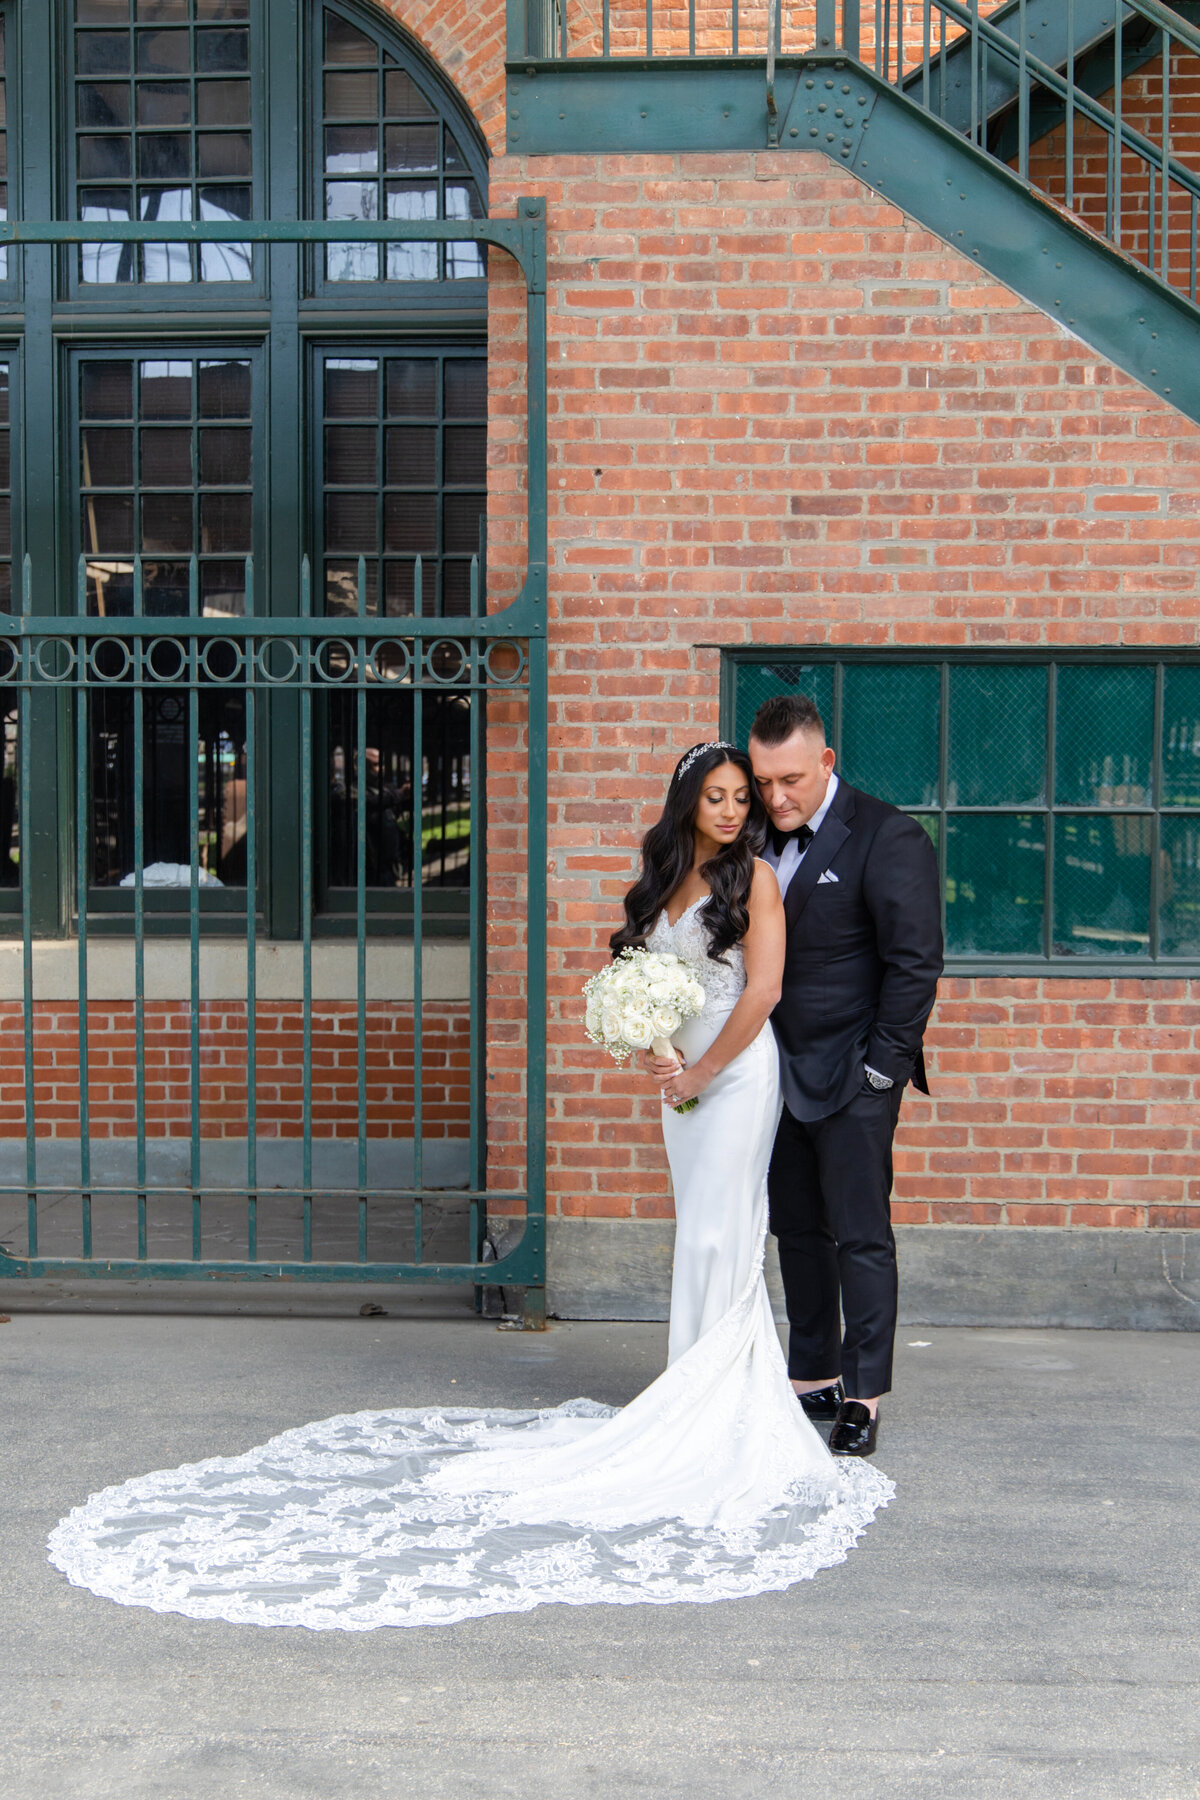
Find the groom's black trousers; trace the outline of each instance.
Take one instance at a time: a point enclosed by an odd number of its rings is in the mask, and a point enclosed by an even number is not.
[[[770,1231],[776,1236],[790,1329],[788,1367],[791,1379],[812,1381],[840,1374],[848,1397],[872,1398],[890,1390],[897,1307],[897,1269],[889,1206],[893,1174],[892,1145],[903,1089],[899,1083],[881,1093],[865,1085],[842,1109],[820,1120],[800,1122],[784,1107],[769,1171]]]

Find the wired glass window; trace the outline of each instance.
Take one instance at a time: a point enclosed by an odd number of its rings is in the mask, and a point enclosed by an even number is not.
[[[74,0],[74,172],[78,217],[84,221],[238,222],[252,217],[251,0]],[[78,276],[84,284],[246,282],[252,278],[251,246],[232,243],[90,244],[80,246]]]
[[[938,846],[944,889],[947,954],[952,957],[1066,965],[1081,958],[1167,963],[1174,959],[1200,960],[1200,662],[1124,658],[1039,660],[998,657],[937,660],[826,659],[734,661],[734,712],[738,739],[745,743],[756,706],[773,692],[805,692],[818,704],[847,779],[917,816]]]
[[[359,557],[365,558],[367,612],[391,616],[465,616],[472,611],[472,584],[480,579],[486,500],[486,364],[483,355],[326,356],[320,366],[319,385],[323,455],[323,557],[327,613],[352,613],[357,610]]]
[[[486,215],[478,181],[459,139],[412,75],[386,48],[340,12],[328,6],[321,13],[321,64],[320,135],[322,162],[321,216],[329,220],[394,220],[476,219]],[[484,247],[468,242],[440,245],[433,241],[380,245],[330,245],[325,252],[326,278],[332,282],[435,282],[479,278],[485,274]]]
[[[247,608],[247,562],[252,546],[253,363],[249,358],[169,355],[146,357],[88,357],[77,362],[77,425],[82,567],[88,611],[103,616],[237,615]],[[150,680],[144,686],[142,748],[145,863],[159,865],[154,881],[161,886],[187,886],[190,849],[188,758],[199,759],[200,863],[208,886],[245,884],[245,700],[240,688],[225,685],[220,647],[206,659],[199,699],[199,742],[189,736],[187,691]],[[92,696],[93,880],[97,886],[121,885],[134,867],[136,698],[127,686],[104,692],[101,678]],[[98,674],[121,675],[129,652],[119,638],[100,650]],[[182,666],[186,651],[159,650],[163,675]]]

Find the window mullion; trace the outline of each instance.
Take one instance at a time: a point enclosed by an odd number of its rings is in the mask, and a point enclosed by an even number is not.
[[[1151,958],[1157,962],[1159,955],[1159,916],[1161,901],[1161,812],[1165,798],[1163,783],[1162,752],[1165,672],[1161,659],[1155,669],[1154,720],[1154,737],[1151,758],[1151,796],[1150,833],[1151,837],[1149,949]]]
[[[1056,736],[1058,663],[1052,659],[1048,668],[1047,691],[1047,724],[1046,757],[1045,868],[1044,933],[1045,954],[1049,962],[1054,957],[1054,872],[1056,856],[1055,804],[1056,796]]]
[[[305,504],[307,444],[304,401],[306,384],[299,321],[302,254],[299,245],[273,245],[266,251],[270,310],[269,377],[264,454],[267,528],[266,567],[256,572],[255,609],[275,615],[294,615],[300,611],[301,562],[308,535]],[[264,700],[266,735],[263,769],[264,865],[261,872],[262,903],[269,935],[282,939],[300,936],[301,818],[295,771],[300,765],[300,702],[295,694],[274,694]],[[306,215],[301,196],[305,137],[301,109],[304,70],[305,12],[292,0],[265,0],[264,23],[266,39],[260,65],[271,70],[270,95],[256,93],[260,116],[265,120],[266,188],[269,217],[297,219]]]
[[[18,278],[23,285],[26,326],[23,343],[21,461],[25,512],[22,539],[31,554],[34,610],[48,614],[71,609],[73,589],[60,594],[59,525],[55,515],[57,432],[57,392],[53,322],[55,250],[46,246],[24,248]],[[71,820],[69,790],[60,794],[59,761],[68,750],[70,723],[65,696],[47,690],[33,693],[30,710],[31,810],[28,839],[31,861],[28,876],[34,935],[60,935],[66,928],[69,912],[67,873],[71,865]],[[40,0],[26,0],[20,18],[19,110],[23,183],[17,204],[25,218],[55,218],[53,123],[55,118],[56,10]]]

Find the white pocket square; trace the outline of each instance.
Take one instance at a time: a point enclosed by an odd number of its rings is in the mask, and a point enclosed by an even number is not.
[[[828,883],[838,883],[839,877],[832,870],[824,870],[818,878],[818,885]]]

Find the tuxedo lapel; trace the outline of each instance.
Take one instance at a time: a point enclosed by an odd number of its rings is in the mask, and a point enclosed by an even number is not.
[[[785,899],[785,917],[789,925],[794,924],[802,912],[819,880],[850,834],[849,821],[854,815],[854,791],[842,780],[831,805],[789,885]]]

